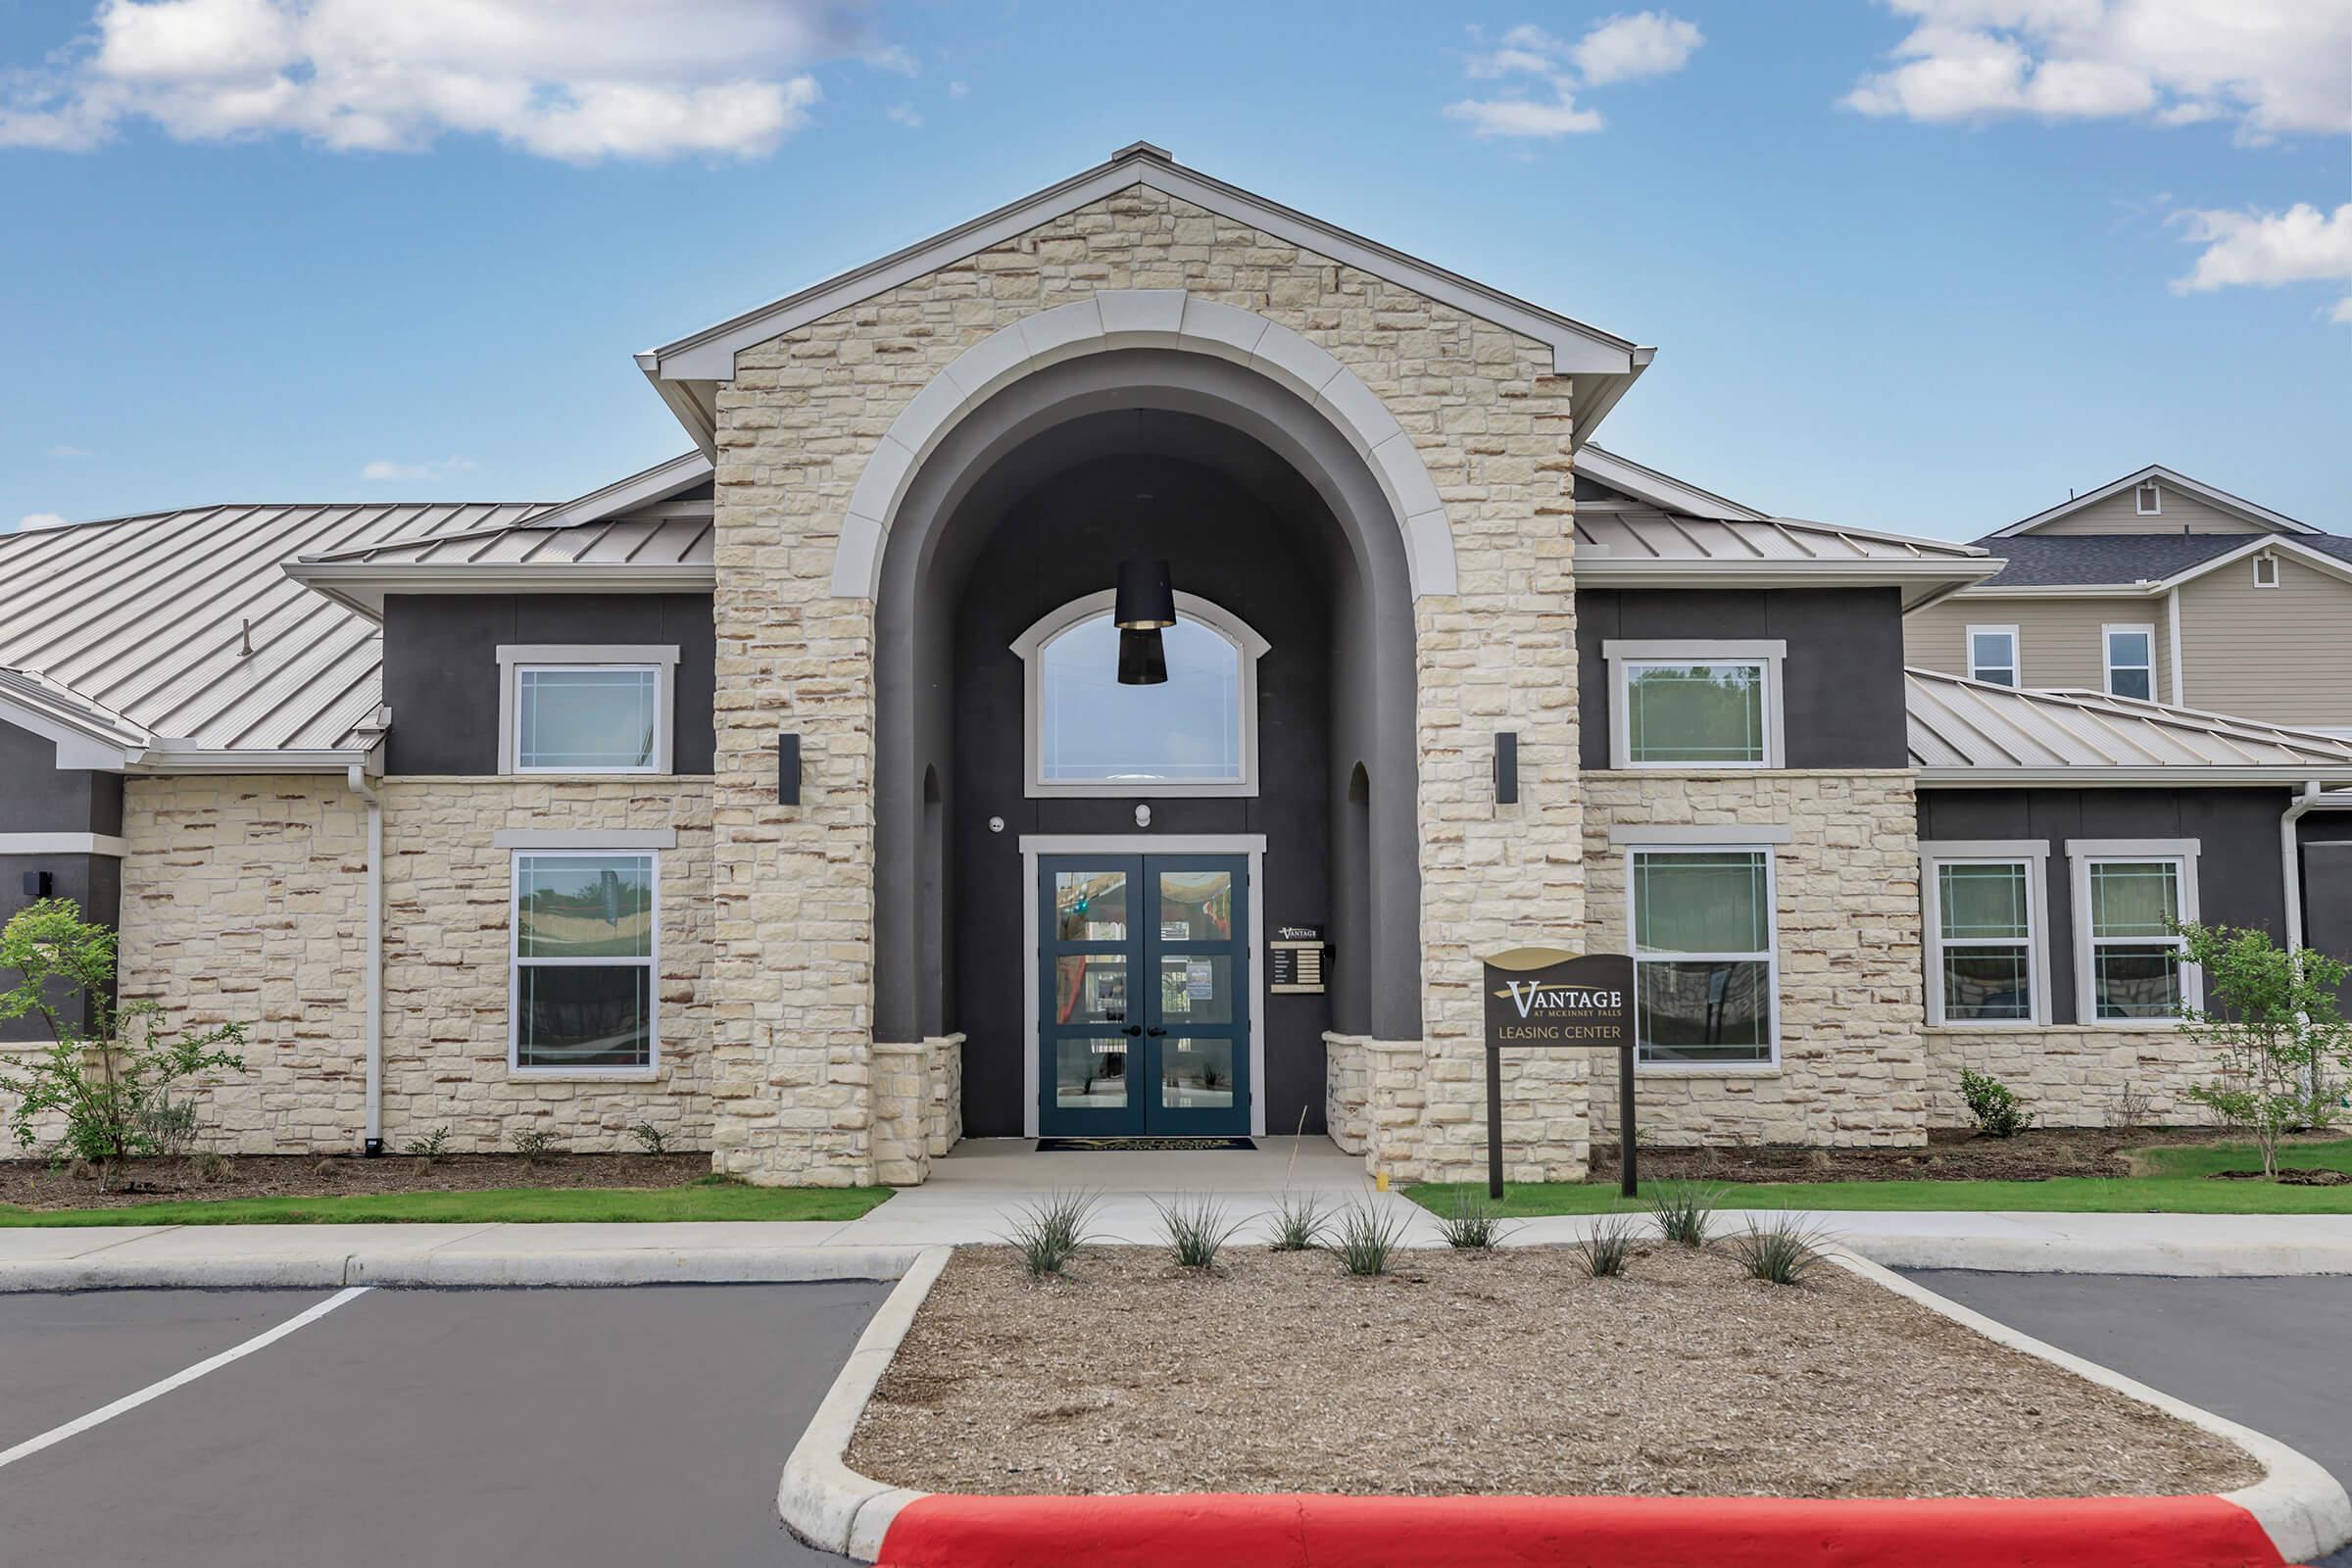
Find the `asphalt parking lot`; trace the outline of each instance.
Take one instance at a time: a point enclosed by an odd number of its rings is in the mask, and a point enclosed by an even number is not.
[[[0,1466],[0,1534],[5,1559],[212,1568],[362,1560],[637,1568],[641,1565],[838,1562],[801,1547],[777,1529],[773,1495],[781,1464],[888,1285],[851,1283],[579,1290],[371,1291],[351,1298],[275,1341],[130,1410]],[[0,1297],[0,1454],[290,1321],[336,1292],[130,1291]]]

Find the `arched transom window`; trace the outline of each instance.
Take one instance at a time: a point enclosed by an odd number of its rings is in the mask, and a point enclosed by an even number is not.
[[[1074,601],[1037,622],[1012,647],[1026,663],[1026,794],[1099,796],[1256,795],[1256,662],[1269,646],[1245,622],[1196,595],[1176,594],[1178,623],[1162,632],[1168,679],[1156,685],[1118,684],[1119,632],[1112,618],[1113,593],[1104,592]]]

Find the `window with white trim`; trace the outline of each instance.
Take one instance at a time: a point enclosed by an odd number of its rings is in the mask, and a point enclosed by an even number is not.
[[[658,1046],[658,868],[654,854],[600,851],[530,851],[513,855],[511,1065],[515,1071],[583,1075],[650,1072],[656,1064]]]
[[[2019,635],[2017,626],[1972,626],[1967,627],[1970,678],[2014,687],[2020,684]]]
[[[1930,856],[1930,1022],[1936,1024],[2031,1024],[2042,1017],[2036,936],[2040,860],[2034,857],[1967,858]]]
[[[1695,641],[1686,643],[1610,640],[1602,645],[1610,668],[1612,767],[1765,768],[1785,766],[1781,679],[1786,642]]]
[[[2275,554],[2263,553],[2253,557],[2253,584],[2256,588],[2275,589],[2280,585],[2279,561]]]
[[[1777,968],[1772,856],[1765,847],[1708,847],[1630,850],[1629,890],[1637,981],[1637,1059],[1642,1065],[1664,1068],[1767,1067],[1777,1059]]]
[[[2135,493],[2136,514],[2141,515],[2160,515],[2162,511],[2161,490],[2158,482],[2151,480],[2137,485]]]
[[[2178,927],[2197,919],[2195,847],[2188,841],[2117,841],[2068,844],[2073,872],[2079,1002],[2082,1022],[2171,1019],[2200,1001],[2198,972],[2185,961],[2185,941]]]
[[[2102,628],[2106,693],[2114,696],[2150,701],[2154,701],[2153,625],[2109,625]]]
[[[499,647],[500,706],[499,771],[506,774],[667,773],[672,767],[672,718],[677,648],[625,645],[523,645]]]
[[[1117,680],[1120,633],[1112,618],[1113,594],[1103,592],[1073,602],[1037,622],[1012,646],[1026,665],[1025,721],[1028,796],[1244,796],[1257,794],[1257,662],[1269,646],[1249,624],[1197,595],[1176,594],[1177,622],[1160,633],[1168,679],[1152,685],[1120,685]]]

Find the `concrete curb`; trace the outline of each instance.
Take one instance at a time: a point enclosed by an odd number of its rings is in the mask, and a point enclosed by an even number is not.
[[[2220,1496],[2254,1516],[2285,1562],[2298,1563],[2321,1557],[2352,1543],[2352,1496],[2330,1473],[2303,1453],[2277,1440],[2034,1338],[1951,1300],[1870,1260],[1844,1253],[1832,1253],[1833,1261],[1997,1343],[2060,1366],[2085,1380],[2154,1407],[2235,1445],[2266,1470],[2263,1480]]]
[[[2352,1499],[2327,1471],[2290,1446],[1983,1317],[1867,1259],[1839,1250],[1833,1261],[2007,1347],[2048,1361],[2234,1443],[2265,1468],[2263,1480],[2226,1495],[2024,1499],[1834,1499],[1572,1497],[1375,1497],[1264,1494],[999,1496],[930,1494],[887,1485],[850,1469],[845,1456],[864,1408],[953,1250],[937,1247],[908,1270],[872,1321],[785,1465],[778,1489],[779,1519],[808,1545],[887,1568],[983,1568],[1063,1560],[1112,1565],[1182,1558],[1237,1564],[1479,1565],[1601,1558],[1641,1568],[1835,1563],[2123,1565],[2231,1565],[2307,1562],[2352,1541]]]
[[[101,1254],[84,1258],[0,1262],[0,1294],[119,1289],[331,1289],[357,1285],[416,1288],[517,1287],[582,1288],[695,1283],[754,1284],[900,1279],[924,1251],[914,1247],[801,1247],[760,1250],[659,1247],[604,1248],[526,1254],[446,1251],[375,1256],[360,1251],[314,1257],[113,1259]]]

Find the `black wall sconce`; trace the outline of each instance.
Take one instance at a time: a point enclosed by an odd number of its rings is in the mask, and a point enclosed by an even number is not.
[[[1494,762],[1495,801],[1498,805],[1516,804],[1519,799],[1518,768],[1518,736],[1516,732],[1496,732]]]
[[[24,897],[29,901],[51,898],[54,884],[52,872],[44,870],[29,870],[23,873],[22,884]]]
[[[780,732],[778,747],[778,804],[795,807],[801,806],[802,788],[802,769],[801,737],[798,732]]]

